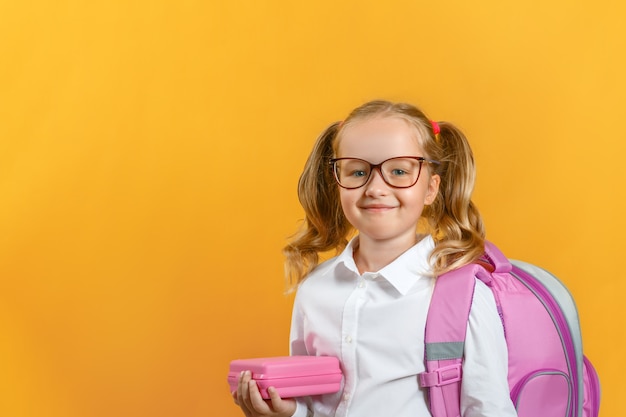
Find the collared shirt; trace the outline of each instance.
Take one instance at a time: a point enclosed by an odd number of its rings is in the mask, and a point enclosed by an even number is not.
[[[292,355],[334,356],[340,358],[344,379],[341,391],[335,394],[323,395],[298,400],[298,407],[294,416],[334,417],[403,417],[430,416],[426,401],[426,391],[418,386],[418,374],[425,371],[424,354],[424,335],[426,318],[435,280],[430,273],[428,258],[435,245],[429,235],[379,271],[360,274],[353,258],[354,238],[340,255],[318,266],[299,287],[294,304],[290,339]],[[491,291],[482,282],[477,281],[466,337],[461,394],[461,411],[463,417],[514,417],[516,413],[510,399],[507,378],[507,351],[502,326]]]

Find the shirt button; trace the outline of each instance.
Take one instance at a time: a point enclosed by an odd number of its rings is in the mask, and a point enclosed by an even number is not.
[[[364,282],[360,282],[358,285],[359,288],[363,288],[365,287],[365,283]]]
[[[352,341],[352,337],[348,335],[348,336],[345,337],[345,342],[347,343],[351,343]]]
[[[343,400],[345,401],[349,401],[350,399],[350,394],[346,393],[345,395],[344,393]]]

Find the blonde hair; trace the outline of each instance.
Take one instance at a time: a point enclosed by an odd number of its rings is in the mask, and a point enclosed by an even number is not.
[[[436,243],[430,259],[435,276],[477,260],[484,252],[484,226],[479,212],[471,199],[475,181],[475,165],[472,151],[465,136],[458,128],[447,122],[439,122],[440,132],[435,134],[431,122],[422,111],[410,104],[375,100],[367,103],[353,110],[343,122],[330,125],[318,138],[301,174],[298,186],[298,196],[305,213],[304,223],[283,250],[286,258],[285,267],[288,284],[292,288],[304,279],[319,263],[321,253],[333,250],[340,252],[347,244],[347,238],[352,229],[344,215],[341,207],[338,188],[330,168],[329,160],[335,156],[342,130],[352,123],[374,117],[395,117],[403,119],[416,130],[418,142],[428,158],[440,161],[440,165],[428,164],[433,174],[440,175],[441,181],[438,194],[433,203],[425,207],[421,216],[427,220],[429,231]]]

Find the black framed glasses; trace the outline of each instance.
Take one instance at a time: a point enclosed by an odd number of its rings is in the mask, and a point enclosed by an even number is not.
[[[355,189],[364,186],[369,180],[374,170],[378,170],[385,183],[394,188],[409,188],[416,184],[419,178],[423,163],[428,163],[439,165],[440,162],[422,157],[408,156],[402,156],[387,159],[378,164],[373,164],[360,158],[333,158],[328,162],[332,167],[334,176],[340,187],[347,189]]]

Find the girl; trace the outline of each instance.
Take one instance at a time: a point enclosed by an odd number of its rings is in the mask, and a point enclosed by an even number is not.
[[[424,336],[426,316],[436,276],[477,260],[484,251],[484,229],[480,214],[471,200],[475,176],[473,155],[465,136],[451,124],[431,122],[419,109],[407,104],[373,101],[356,108],[343,122],[332,124],[318,139],[301,175],[298,192],[306,215],[304,226],[285,249],[287,273],[299,286],[294,305],[290,340],[292,355],[337,356],[341,361],[344,378],[342,390],[336,394],[294,399],[282,399],[270,389],[271,400],[263,401],[249,371],[242,374],[234,398],[246,416],[312,416],[401,417],[430,416],[425,391],[418,386],[417,375],[424,371]],[[509,396],[507,377],[507,353],[503,331],[492,293],[478,280],[468,324],[464,354],[461,407],[463,417],[509,417],[517,415]],[[334,249],[339,255],[319,265],[319,254]]]

